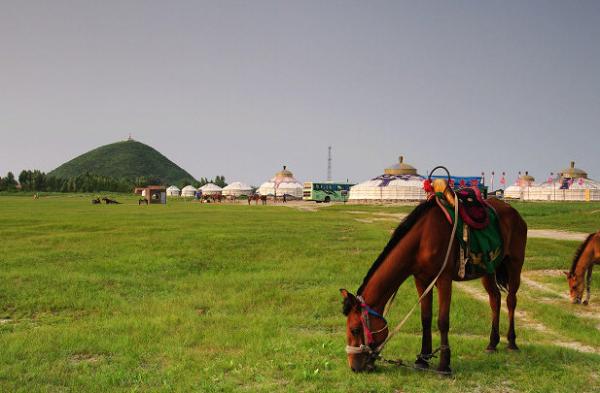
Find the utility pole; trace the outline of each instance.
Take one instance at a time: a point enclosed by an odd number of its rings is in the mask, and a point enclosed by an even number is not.
[[[332,147],[330,146],[328,146],[328,158],[327,177],[327,181],[332,181],[332,162],[331,151]]]

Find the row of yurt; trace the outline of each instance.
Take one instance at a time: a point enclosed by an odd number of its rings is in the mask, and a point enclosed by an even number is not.
[[[286,168],[284,165],[282,170],[276,173],[275,176],[268,181],[262,184],[257,191],[261,195],[276,197],[281,197],[283,196],[301,199],[303,192],[303,185],[295,179],[293,173]]]
[[[536,184],[535,179],[526,172],[524,176],[521,176],[515,184],[508,187],[504,193],[504,198],[538,201],[600,201],[600,182],[588,178],[587,172],[581,169],[575,167],[575,162],[571,160],[570,167],[562,170],[555,176],[542,183]]]
[[[348,200],[352,202],[366,202],[381,201],[385,202],[402,201],[416,201],[426,199],[426,194],[423,188],[423,182],[425,178],[417,173],[417,169],[410,165],[405,163],[403,156],[399,156],[399,162],[385,169],[383,174],[374,178],[358,184],[351,187]]]

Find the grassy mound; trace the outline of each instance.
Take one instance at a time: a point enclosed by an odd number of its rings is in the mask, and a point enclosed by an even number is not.
[[[63,164],[48,174],[54,176],[64,178],[90,173],[117,178],[133,179],[143,176],[149,179],[158,179],[165,184],[175,184],[194,181],[194,177],[153,148],[142,143],[132,140],[128,140],[99,147],[81,155]]]

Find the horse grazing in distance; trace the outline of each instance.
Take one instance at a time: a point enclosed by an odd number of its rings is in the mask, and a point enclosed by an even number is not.
[[[145,198],[140,198],[138,201],[138,205],[142,205],[143,204],[148,205],[148,200]]]
[[[102,198],[102,199],[105,203],[106,204],[121,204],[121,203],[115,200],[110,199],[106,197]]]
[[[600,263],[600,231],[589,235],[586,239],[578,248],[573,259],[571,268],[569,272],[564,272],[567,277],[570,291],[571,303],[578,304],[588,305],[590,297],[590,291],[593,266]],[[582,301],[584,289],[586,292],[586,298]]]
[[[101,201],[99,197],[96,198],[91,200],[91,203],[94,204],[101,204]]]
[[[460,262],[458,240],[451,238],[453,230],[441,208],[437,204],[434,197],[418,205],[398,226],[386,246],[369,270],[355,296],[344,289],[340,290],[343,297],[343,312],[346,317],[347,360],[353,371],[372,371],[390,331],[383,316],[385,307],[406,279],[413,275],[419,297],[426,293],[420,302],[422,331],[422,346],[415,362],[415,368],[429,368],[429,361],[439,349],[440,355],[438,372],[449,375],[451,354],[448,338],[452,285],[453,281],[481,278],[488,295],[492,314],[491,332],[487,352],[495,351],[500,339],[499,332],[499,321],[501,302],[500,288],[508,290],[507,301],[509,322],[508,333],[508,349],[517,350],[514,319],[521,272],[524,261],[527,236],[527,225],[516,210],[504,202],[492,198],[484,202],[496,211],[502,243],[502,257],[495,271],[462,278],[457,273]],[[427,287],[437,278],[436,284],[438,295],[438,327],[441,338],[440,348],[434,352],[432,348],[432,335],[431,331],[433,291],[426,292]]]

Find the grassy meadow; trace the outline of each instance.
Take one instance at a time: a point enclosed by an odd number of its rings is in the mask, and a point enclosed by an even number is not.
[[[497,354],[486,354],[491,314],[479,281],[454,285],[450,337],[453,377],[445,377],[379,364],[376,373],[353,374],[347,366],[345,352],[345,318],[341,313],[341,297],[337,289],[344,287],[354,292],[399,221],[399,214],[412,210],[412,206],[334,206],[307,208],[237,204],[202,204],[170,200],[167,205],[139,206],[132,196],[118,196],[124,205],[91,205],[89,195],[48,195],[38,199],[0,194],[0,388],[1,392],[494,392],[598,392],[600,384],[600,271],[593,277],[591,306],[572,306],[566,298],[566,281],[559,270],[568,269],[578,242],[530,238],[518,305],[517,334],[521,352],[505,351],[506,313],[501,316],[502,339]],[[600,204],[516,204],[531,228],[550,228],[588,232],[600,228]],[[386,348],[385,355],[412,363],[420,348],[420,320],[416,312],[401,332]],[[402,286],[390,314],[390,323],[397,323],[417,299],[411,278]],[[434,348],[439,341],[434,322]]]

